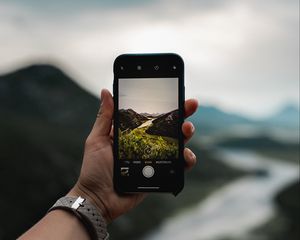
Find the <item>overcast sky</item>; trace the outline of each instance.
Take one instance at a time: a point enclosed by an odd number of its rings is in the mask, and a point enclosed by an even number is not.
[[[178,78],[148,78],[128,79],[124,78],[119,80],[119,109],[128,109],[130,108],[139,113],[148,113],[152,114],[157,113],[166,113],[178,109]]]
[[[182,0],[143,1],[107,0],[103,1],[93,0],[78,1],[54,0],[50,1],[0,0],[0,74],[30,63],[49,62],[61,67],[85,88],[98,95],[101,88],[105,87],[111,89],[112,83],[112,62],[117,55],[122,53],[155,52],[177,52],[184,58],[186,66],[186,97],[198,97],[200,103],[216,105],[226,110],[259,117],[267,115],[286,103],[299,103],[299,2],[295,0]]]

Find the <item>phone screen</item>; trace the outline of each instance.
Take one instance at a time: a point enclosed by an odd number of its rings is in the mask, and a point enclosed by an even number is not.
[[[147,177],[155,174],[154,169],[158,165],[170,164],[178,159],[178,154],[179,150],[178,143],[178,78],[121,78],[119,81],[119,108],[118,112],[119,118],[118,134],[119,140],[119,159],[124,165],[129,164],[134,168],[134,165],[147,164],[151,166],[151,174],[143,174]],[[130,168],[121,169],[121,174],[126,175],[130,175]]]
[[[184,164],[183,153],[183,138],[181,127],[183,120],[184,87],[183,68],[184,68],[182,59],[178,55],[172,54],[145,54],[135,55],[125,54],[116,59],[114,65],[114,173],[114,182],[116,190],[120,192],[139,192],[148,191],[171,192],[176,194],[183,188],[183,168]]]

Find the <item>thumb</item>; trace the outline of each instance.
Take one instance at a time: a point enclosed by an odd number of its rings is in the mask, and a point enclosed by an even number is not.
[[[100,106],[95,123],[94,124],[91,134],[95,136],[109,136],[111,130],[113,114],[114,106],[113,99],[111,94],[107,89],[103,89],[101,92],[101,97],[100,102],[101,102]]]

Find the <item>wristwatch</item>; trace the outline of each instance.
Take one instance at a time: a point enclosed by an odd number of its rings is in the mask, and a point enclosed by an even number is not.
[[[63,209],[70,212],[74,213],[81,221],[85,226],[90,235],[93,240],[109,240],[109,235],[107,232],[107,225],[105,220],[101,214],[97,210],[94,205],[90,203],[87,199],[80,197],[76,197],[66,196],[57,200],[57,202],[47,211],[49,212],[56,209]]]

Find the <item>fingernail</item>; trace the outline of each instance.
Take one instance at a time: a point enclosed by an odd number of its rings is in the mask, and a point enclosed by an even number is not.
[[[189,154],[191,159],[196,160],[196,155],[190,150],[189,149]]]
[[[102,101],[104,97],[103,96],[104,92],[102,88],[100,95],[100,100]]]
[[[191,132],[194,133],[195,129],[194,125],[192,123],[191,125]]]
[[[104,98],[104,92],[102,88],[100,96],[100,108],[103,104]]]

